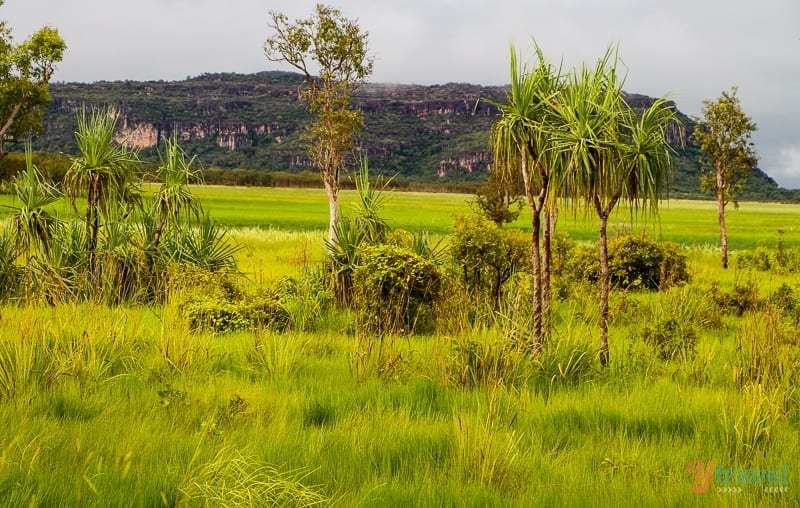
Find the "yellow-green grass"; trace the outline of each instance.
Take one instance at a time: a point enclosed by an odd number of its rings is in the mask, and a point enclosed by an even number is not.
[[[783,417],[734,383],[739,331],[758,324],[760,316],[726,317],[724,328],[702,332],[695,361],[636,364],[641,316],[635,308],[621,309],[611,328],[612,369],[600,373],[593,355],[587,375],[568,383],[558,380],[572,348],[593,351],[597,336],[596,323],[585,320],[587,302],[561,302],[556,309],[556,332],[548,351],[560,351],[545,367],[529,364],[530,381],[508,386],[492,383],[468,390],[453,383],[452,344],[460,339],[444,333],[386,340],[383,353],[392,360],[390,369],[358,371],[363,347],[336,315],[326,316],[317,333],[242,332],[218,335],[190,332],[177,306],[109,308],[86,303],[49,308],[5,306],[0,309],[0,387],[0,459],[0,506],[173,506],[186,496],[225,495],[223,499],[197,498],[191,505],[257,506],[236,500],[265,498],[267,487],[291,491],[293,498],[323,499],[341,506],[609,506],[793,506],[800,502],[796,481],[800,460],[798,416]],[[713,482],[705,495],[694,494],[687,464],[699,460],[734,469],[781,469],[785,463],[791,475],[788,493],[765,494],[762,486],[746,486],[741,493],[718,493]],[[751,421],[754,410],[768,417],[768,435],[751,458],[736,454],[737,428]],[[722,271],[709,262],[715,254],[697,250],[692,257],[692,271],[713,280]],[[466,332],[471,340],[503,340],[492,332],[479,329]],[[753,274],[765,293],[778,282],[767,274]],[[631,296],[646,307],[659,295],[643,293]],[[281,241],[304,233],[282,233]]]
[[[736,384],[737,365],[747,355],[745,339],[769,332],[760,313],[724,317],[720,328],[699,331],[698,356],[685,362],[640,359],[644,310],[664,297],[654,292],[612,295],[611,370],[599,371],[595,351],[598,334],[595,292],[557,304],[553,337],[541,365],[530,359],[521,367],[528,380],[466,388],[454,382],[453,346],[465,339],[492,344],[505,340],[501,331],[480,329],[387,339],[381,364],[353,334],[352,315],[334,309],[323,315],[313,333],[240,332],[220,335],[190,332],[178,306],[110,308],[86,303],[47,308],[0,306],[0,430],[0,500],[0,506],[139,506],[210,505],[253,506],[317,500],[342,506],[790,506],[799,505],[800,424],[795,392],[758,394],[757,386],[742,388]],[[322,258],[327,204],[322,190],[207,188],[196,189],[215,217],[232,226],[231,237],[244,247],[236,254],[241,271],[259,284],[283,275],[298,275]],[[800,291],[799,275],[718,268],[714,203],[674,201],[663,207],[661,237],[687,244],[694,287],[704,290],[717,281],[726,290],[735,283],[753,279],[764,297],[785,282]],[[445,238],[455,212],[468,210],[469,196],[393,193],[385,211],[397,228],[432,230]],[[745,203],[730,215],[732,244],[736,250],[776,241],[778,228],[785,229],[787,245],[797,247],[796,206]],[[714,479],[707,494],[694,494],[687,464],[698,460],[737,470],[789,468],[789,492],[767,495],[761,486],[746,486],[741,493],[717,492]],[[578,239],[595,239],[594,224],[563,212],[560,226]],[[591,367],[580,378],[561,382],[576,351],[589,351]],[[619,215],[611,229],[620,232],[632,230]],[[344,192],[344,211],[355,195]],[[739,452],[754,442],[752,457]],[[273,490],[286,493],[283,498],[268,498]],[[741,433],[755,426],[756,439]],[[753,425],[765,416],[767,429]],[[781,401],[794,410],[784,414]],[[525,228],[525,216],[515,226]]]

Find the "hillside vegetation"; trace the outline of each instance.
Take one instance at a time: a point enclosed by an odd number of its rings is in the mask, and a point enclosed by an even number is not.
[[[301,134],[310,117],[298,99],[300,75],[280,72],[264,72],[256,74],[208,74],[175,82],[156,81],[140,82],[55,83],[51,87],[53,102],[46,111],[44,132],[36,140],[37,149],[44,152],[73,154],[75,150],[76,110],[83,105],[117,105],[122,113],[120,137],[128,136],[131,143],[141,148],[143,157],[156,160],[156,146],[177,129],[188,152],[195,154],[206,168],[271,170],[295,173],[312,170]],[[489,129],[496,116],[496,109],[480,99],[503,100],[506,89],[459,83],[429,86],[390,84],[367,84],[357,92],[353,102],[364,112],[365,128],[358,145],[360,151],[367,154],[375,172],[400,175],[408,179],[443,182],[462,181],[485,181],[490,167]],[[677,152],[675,176],[671,186],[671,197],[701,197],[699,186],[699,150],[687,142],[694,122],[680,114],[685,130],[682,137],[676,128],[669,136]],[[784,201],[797,200],[796,194],[782,189],[760,169],[751,176],[742,199]],[[645,96],[630,94],[628,99],[634,107],[645,107],[653,100]],[[250,178],[260,184],[262,179]]]

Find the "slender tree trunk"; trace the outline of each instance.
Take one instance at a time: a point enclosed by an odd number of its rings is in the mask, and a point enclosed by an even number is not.
[[[99,232],[99,214],[98,210],[99,196],[100,175],[96,172],[92,172],[90,178],[87,200],[87,210],[86,225],[89,243],[88,248],[88,260],[90,273],[94,274],[96,261],[96,254]]]
[[[533,278],[533,291],[532,314],[533,322],[532,349],[536,352],[540,351],[542,343],[542,305],[541,282],[540,235],[541,214],[542,208],[538,206],[531,187],[531,183],[527,163],[527,156],[521,155],[520,163],[528,202],[532,215],[532,225],[531,254]]]
[[[721,169],[718,166],[716,174],[718,214],[718,218],[720,230],[721,244],[721,265],[723,269],[728,269],[728,245],[727,232],[725,218],[725,210],[724,181]]]
[[[609,363],[608,328],[610,277],[608,262],[607,237],[607,214],[600,214],[600,229],[599,233],[600,243],[600,253],[599,251],[601,273],[600,274],[600,304],[599,308],[600,316],[600,350],[599,355],[601,367],[607,367]]]
[[[329,205],[329,219],[328,238],[331,243],[335,242],[337,237],[336,232],[336,226],[338,223],[339,214],[338,197],[338,188],[326,180],[324,183],[328,197]]]
[[[552,257],[551,240],[557,217],[555,209],[551,210],[544,210],[543,225],[543,244],[542,267],[542,316],[543,338],[546,342],[549,337],[551,329],[551,316],[552,312],[551,297],[551,275]]]
[[[533,307],[532,311],[533,323],[532,349],[536,352],[540,351],[542,344],[542,280],[540,251],[541,217],[541,211],[534,207],[532,210],[532,229],[531,252],[533,279]]]

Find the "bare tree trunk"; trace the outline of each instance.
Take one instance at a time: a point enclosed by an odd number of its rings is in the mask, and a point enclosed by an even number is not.
[[[527,199],[532,215],[532,229],[531,252],[533,279],[533,300],[532,310],[533,324],[532,349],[536,352],[540,351],[542,343],[542,308],[540,242],[540,215],[543,208],[538,206],[531,187],[530,175],[528,171],[527,158],[525,155],[521,155],[520,161]]]
[[[721,265],[723,269],[728,269],[728,245],[727,232],[725,218],[725,208],[724,185],[723,176],[720,168],[717,168],[717,192],[718,218],[720,230],[721,244]]]
[[[336,227],[338,223],[339,214],[338,199],[338,188],[330,183],[326,179],[324,182],[325,188],[328,196],[329,206],[329,217],[328,240],[331,244],[337,240]]]
[[[552,318],[551,291],[551,274],[552,258],[551,239],[555,229],[557,218],[557,208],[545,210],[543,224],[543,241],[542,272],[542,313],[543,339],[546,341],[549,337],[551,329]]]
[[[607,214],[601,214],[600,219],[600,230],[599,234],[600,238],[600,265],[601,269],[600,278],[600,347],[599,356],[601,367],[606,368],[609,363],[608,328],[609,306],[610,275],[608,264],[607,235]]]
[[[533,307],[532,311],[533,323],[532,349],[536,352],[540,351],[542,344],[542,277],[540,249],[541,210],[537,210],[534,206],[532,209],[532,230],[531,253],[533,277]]]
[[[99,233],[99,213],[98,209],[99,203],[99,197],[100,175],[95,172],[91,172],[87,198],[87,206],[86,229],[89,236],[88,255],[89,268],[91,273],[94,274],[96,253]]]

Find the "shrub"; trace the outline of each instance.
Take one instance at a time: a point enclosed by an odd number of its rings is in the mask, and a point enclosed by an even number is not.
[[[643,322],[639,335],[657,356],[662,360],[687,359],[694,357],[697,343],[696,329],[720,329],[723,325],[718,306],[709,298],[707,292],[695,287],[684,287],[672,289],[659,296],[657,300],[639,317]]]
[[[454,225],[451,252],[454,262],[459,268],[462,281],[473,294],[491,301],[497,307],[501,299],[503,286],[515,272],[527,266],[530,247],[530,242],[524,234],[506,231],[482,217],[461,215],[457,217]]]
[[[761,244],[757,248],[752,251],[746,251],[739,254],[737,258],[737,264],[740,269],[750,269],[760,271],[769,271],[772,266],[771,255],[769,250]]]
[[[353,273],[354,292],[358,306],[357,318],[365,331],[380,333],[390,333],[403,331],[411,333],[424,324],[428,325],[432,324],[432,306],[441,296],[443,275],[438,265],[432,261],[417,255],[405,248],[388,245],[369,246],[360,250],[361,263]]]
[[[758,287],[756,281],[751,279],[744,283],[735,282],[731,292],[727,293],[722,291],[719,287],[718,283],[713,283],[708,292],[712,301],[716,304],[718,308],[724,312],[732,313],[738,316],[742,316],[746,312],[756,310],[760,308],[761,304]]]
[[[778,230],[778,237],[774,252],[763,245],[758,245],[753,251],[745,251],[737,253],[737,264],[740,269],[747,269],[759,271],[768,271],[772,270],[783,273],[793,273],[800,270],[800,252],[796,249],[786,249],[783,230]]]
[[[697,335],[691,323],[681,321],[671,316],[666,316],[654,321],[647,321],[641,330],[641,335],[644,340],[654,351],[661,360],[671,360],[677,358],[689,358],[694,357],[697,340]]]
[[[516,178],[505,178],[497,172],[492,172],[489,177],[488,182],[477,189],[474,203],[478,212],[498,226],[513,222],[518,218],[523,206],[524,184],[517,171],[513,173]]]
[[[187,272],[186,278],[190,281],[184,281],[184,292],[179,299],[179,307],[181,314],[185,316],[192,331],[207,330],[219,333],[241,330],[263,328],[282,331],[289,326],[290,316],[283,303],[291,292],[289,279],[279,279],[273,286],[246,295],[236,287],[229,275],[199,270]]]
[[[19,270],[14,261],[16,257],[14,241],[8,231],[3,231],[0,235],[0,301],[7,299],[14,295],[19,281]]]
[[[525,383],[533,374],[531,358],[524,350],[503,336],[489,333],[481,333],[476,336],[460,336],[452,341],[450,354],[445,365],[447,379],[456,386],[466,389],[471,389],[482,386],[497,385],[519,386]]]
[[[643,289],[656,290],[687,282],[690,278],[685,253],[681,247],[671,242],[657,242],[644,236],[621,236],[610,241],[608,246],[610,279],[613,285],[628,289]],[[597,282],[600,276],[600,266],[597,246],[582,245],[574,249],[567,271],[577,278]]]

